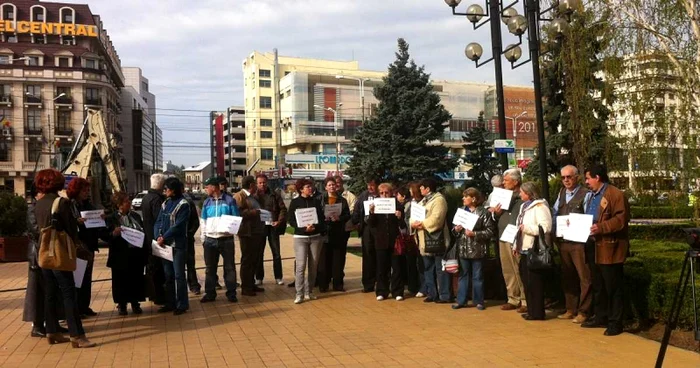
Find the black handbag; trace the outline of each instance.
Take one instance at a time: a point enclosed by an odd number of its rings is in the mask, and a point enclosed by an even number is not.
[[[442,228],[441,230],[431,233],[425,230],[424,229],[424,234],[425,244],[424,253],[427,253],[440,255],[446,252],[446,248],[444,234]]]
[[[542,227],[538,225],[539,231],[539,235],[534,245],[527,254],[527,267],[531,270],[543,270],[551,268],[554,266],[554,262],[552,252],[552,246],[548,244],[547,237]]]

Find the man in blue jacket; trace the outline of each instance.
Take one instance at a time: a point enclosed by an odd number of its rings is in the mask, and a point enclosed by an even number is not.
[[[238,208],[235,201],[231,195],[225,192],[221,192],[219,185],[222,179],[215,177],[205,180],[206,191],[209,196],[204,202],[201,213],[201,233],[206,267],[205,294],[200,301],[204,303],[214,301],[216,297],[217,273],[219,257],[223,257],[224,279],[227,291],[226,292],[227,299],[231,302],[237,302],[236,289],[237,280],[236,276],[235,261],[234,234],[217,230],[219,219],[224,215],[239,216]]]

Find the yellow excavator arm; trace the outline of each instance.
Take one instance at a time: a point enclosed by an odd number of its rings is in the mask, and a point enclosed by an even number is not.
[[[102,111],[87,109],[87,116],[80,134],[69,156],[69,163],[63,170],[64,175],[73,175],[83,178],[88,178],[94,151],[96,150],[103,162],[106,169],[106,174],[114,192],[126,191],[121,170],[120,162],[116,148],[116,140],[108,135],[105,123],[102,117]]]

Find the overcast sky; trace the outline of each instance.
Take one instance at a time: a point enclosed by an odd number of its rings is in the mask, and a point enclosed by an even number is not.
[[[188,166],[209,159],[209,151],[206,147],[185,149],[180,147],[194,141],[201,146],[209,142],[208,110],[223,110],[230,105],[243,105],[242,60],[252,51],[270,52],[276,47],[280,55],[337,60],[358,60],[362,69],[384,71],[394,59],[397,38],[402,37],[409,43],[411,56],[436,79],[494,83],[493,62],[476,70],[474,63],[464,57],[463,48],[470,42],[479,41],[484,49],[484,58],[489,58],[491,45],[488,24],[475,32],[466,18],[453,16],[449,7],[441,0],[188,0],[93,0],[88,3],[93,13],[100,15],[121,59],[123,66],[141,67],[150,84],[150,90],[157,96],[157,121],[164,134],[164,160]],[[513,71],[504,59],[504,84],[531,85],[531,67],[527,65]],[[503,28],[504,45],[518,41]],[[465,0],[458,10],[465,11],[470,0]],[[201,127],[201,132],[183,131],[195,127]],[[201,110],[181,112],[162,109]],[[82,4],[86,1],[68,1]]]

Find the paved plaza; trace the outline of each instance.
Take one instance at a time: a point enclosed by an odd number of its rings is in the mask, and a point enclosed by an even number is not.
[[[24,290],[0,293],[0,367],[326,367],[482,367],[539,366],[564,367],[652,367],[660,344],[628,333],[612,338],[603,336],[603,329],[583,329],[569,322],[555,319],[527,322],[513,311],[504,312],[490,302],[484,312],[471,308],[454,311],[448,305],[426,304],[419,299],[409,298],[402,302],[391,300],[377,302],[374,295],[360,293],[361,258],[348,254],[346,286],[349,292],[319,294],[319,300],[293,305],[293,288],[274,285],[272,278],[272,263],[266,263],[266,291],[255,297],[240,297],[237,304],[228,303],[222,293],[215,303],[199,304],[198,297],[191,295],[191,311],[181,316],[155,314],[155,306],[144,302],[144,315],[120,317],[111,299],[110,282],[96,282],[93,286],[92,308],[100,315],[83,321],[88,337],[100,345],[92,349],[73,349],[67,344],[49,346],[44,339],[29,337],[30,324],[21,322]],[[0,264],[0,290],[26,287],[27,263]],[[700,367],[700,355],[670,346],[665,367]],[[98,255],[94,278],[98,280],[110,278],[110,271],[105,267],[106,249]],[[293,257],[291,235],[282,237],[283,257]],[[292,281],[292,259],[283,261],[286,282]],[[199,252],[197,266],[204,266]],[[200,270],[197,275],[203,281],[204,271]],[[351,238],[351,245],[359,241]]]

